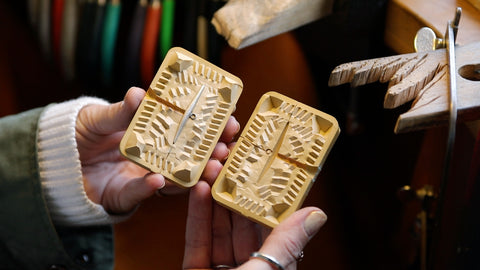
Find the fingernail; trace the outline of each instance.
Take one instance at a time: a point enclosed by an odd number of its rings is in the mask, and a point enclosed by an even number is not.
[[[228,158],[231,152],[230,149],[227,148],[228,153],[227,154],[222,161],[223,164]]]
[[[165,180],[160,187],[157,188],[159,189],[163,189],[165,187],[166,183]]]
[[[164,177],[160,174],[154,173],[155,172],[150,172],[145,175],[145,179],[152,177],[159,176],[164,179]],[[165,180],[163,180],[161,183],[161,185],[156,188],[158,189],[162,189],[166,184]]]
[[[312,211],[307,217],[304,223],[304,228],[308,236],[312,236],[318,232],[318,231],[323,225],[326,222],[327,218],[326,214],[322,211]]]

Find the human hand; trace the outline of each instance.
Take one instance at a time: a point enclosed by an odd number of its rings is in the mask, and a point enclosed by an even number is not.
[[[183,265],[183,270],[218,269],[228,269],[239,266],[235,269],[278,270],[284,269],[289,270],[296,270],[298,259],[305,245],[318,231],[326,221],[327,217],[321,210],[315,207],[307,207],[299,210],[283,221],[271,232],[262,245],[262,241],[269,232],[269,230],[237,214],[233,213],[212,201],[209,184],[201,180],[190,192],[188,216],[187,221],[185,251]],[[280,267],[268,262],[264,259],[249,256],[255,251],[273,258],[278,261]]]
[[[118,150],[118,144],[146,93],[143,89],[132,87],[126,94],[123,101],[109,105],[88,105],[80,110],[76,124],[76,138],[84,179],[85,190],[90,200],[103,206],[106,211],[117,214],[129,212],[136,207],[138,203],[154,194],[159,189],[166,190],[162,193],[178,192],[179,188],[166,181],[162,175],[153,173],[125,159]],[[220,162],[226,159],[229,153],[228,145],[239,130],[239,123],[231,116],[222,135],[203,173],[205,175],[218,174],[218,167],[222,168]]]

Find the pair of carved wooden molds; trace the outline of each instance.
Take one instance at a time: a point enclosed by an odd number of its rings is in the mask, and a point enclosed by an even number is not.
[[[275,92],[268,92],[260,100],[212,188],[212,195],[217,202],[257,222],[273,227],[300,207],[309,191],[340,131],[336,118]],[[240,96],[243,86],[240,79],[197,56],[181,48],[173,48],[167,54],[123,138],[120,145],[120,150],[123,155],[141,166],[156,173],[160,173],[178,185],[187,188],[197,183],[214,148]]]

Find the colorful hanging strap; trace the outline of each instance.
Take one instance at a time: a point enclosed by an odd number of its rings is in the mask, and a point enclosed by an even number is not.
[[[156,50],[160,25],[161,17],[161,4],[160,0],[153,0],[149,6],[147,12],[142,43],[141,50],[141,77],[142,85],[145,89],[152,80],[154,76],[155,68]]]
[[[51,13],[51,41],[53,53],[53,57],[54,61],[58,68],[61,68],[60,53],[61,40],[62,28],[62,22],[65,0],[52,0]]]
[[[116,44],[121,12],[121,5],[120,0],[113,0],[108,3],[106,8],[104,21],[103,28],[103,32],[101,44],[101,63],[102,77],[101,75],[102,83],[106,86],[110,86],[112,83],[113,74],[113,70],[115,55],[115,44]]]
[[[95,17],[96,1],[88,0],[81,5],[81,13],[79,21],[77,41],[75,53],[75,60],[76,72],[78,77],[83,80],[86,78],[88,67],[88,58],[89,48],[91,41],[92,34],[95,21]]]
[[[100,59],[100,48],[102,39],[104,18],[105,12],[105,0],[98,0],[95,7],[94,14],[94,22],[89,44],[88,45],[86,59],[87,57],[86,74],[85,81],[89,87],[94,88],[98,88],[98,83]]]
[[[159,55],[161,56],[162,60],[172,45],[174,26],[175,4],[175,0],[163,0],[162,7],[162,13],[161,28],[159,42]]]
[[[38,16],[38,36],[42,52],[47,59],[50,59],[51,55],[51,35],[50,28],[51,0],[40,0],[38,8],[39,15]]]
[[[122,81],[122,85],[130,86],[133,85],[138,85],[140,76],[139,77],[140,65],[140,53],[145,22],[146,11],[148,3],[148,0],[140,0],[137,4],[131,20],[130,27],[126,43],[123,73],[121,77]]]
[[[62,72],[65,78],[69,80],[73,79],[75,75],[75,53],[77,37],[78,30],[79,10],[79,5],[78,1],[74,0],[67,0],[64,4],[64,10],[62,20],[60,51],[60,64]]]

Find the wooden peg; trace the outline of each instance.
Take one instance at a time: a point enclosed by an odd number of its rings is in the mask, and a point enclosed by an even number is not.
[[[430,51],[446,47],[445,44],[446,46],[445,40],[437,37],[435,33],[431,28],[427,27],[422,27],[417,33],[414,40],[414,47],[416,52],[421,52]]]
[[[377,81],[384,82],[389,81],[388,89],[384,102],[384,108],[394,108],[413,100],[411,109],[399,116],[394,132],[399,133],[428,128],[435,126],[447,124],[448,114],[448,63],[445,48],[436,51],[407,54],[347,63],[336,67],[332,72],[329,81],[329,86],[334,86],[350,82],[353,87]],[[467,121],[480,118],[480,42],[456,47],[458,114],[459,120]]]

